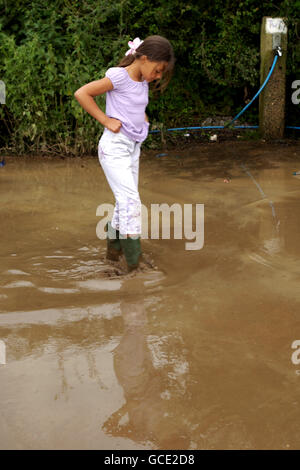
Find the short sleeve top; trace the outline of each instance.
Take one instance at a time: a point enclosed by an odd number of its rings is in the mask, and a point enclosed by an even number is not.
[[[122,123],[121,131],[130,138],[135,141],[141,142],[147,138],[149,127],[149,123],[145,121],[145,112],[148,101],[149,86],[146,80],[139,82],[131,79],[127,71],[124,67],[112,67],[106,71],[105,76],[111,80],[114,88],[106,93],[106,113],[109,117],[119,119]]]

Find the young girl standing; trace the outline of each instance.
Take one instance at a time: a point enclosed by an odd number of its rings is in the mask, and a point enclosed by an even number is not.
[[[141,145],[148,135],[149,123],[145,111],[148,101],[148,83],[156,81],[160,84],[160,90],[164,89],[169,82],[174,65],[174,55],[172,46],[166,38],[157,35],[148,37],[143,41],[137,38],[127,44],[130,48],[117,67],[108,68],[105,78],[88,83],[77,90],[74,95],[83,108],[103,125],[105,129],[99,141],[98,150],[99,161],[115,198],[115,206],[112,221],[107,223],[107,259],[117,260],[123,251],[129,271],[138,268],[141,252],[140,238],[141,230],[141,203],[138,188],[139,158]],[[93,98],[106,92],[106,113],[100,110]]]

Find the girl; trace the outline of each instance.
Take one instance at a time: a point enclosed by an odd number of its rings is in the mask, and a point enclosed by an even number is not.
[[[138,190],[139,157],[141,144],[147,137],[149,128],[149,122],[145,112],[148,101],[148,83],[155,81],[160,85],[158,89],[163,90],[169,82],[175,61],[172,47],[168,40],[160,36],[156,35],[147,37],[143,42],[138,38],[128,42],[130,48],[117,67],[113,67],[108,69],[103,79],[91,82],[78,89],[74,95],[83,108],[103,125],[105,129],[99,141],[98,150],[98,158],[116,200],[112,221],[107,223],[107,259],[117,260],[123,251],[129,271],[138,268],[141,252],[140,238],[141,230],[141,203]],[[92,97],[106,93],[106,113],[100,110]]]

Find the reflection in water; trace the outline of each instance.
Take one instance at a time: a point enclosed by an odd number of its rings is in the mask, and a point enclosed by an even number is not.
[[[190,443],[189,432],[182,416],[171,410],[170,395],[165,385],[167,380],[164,369],[154,367],[154,363],[148,342],[149,335],[146,309],[142,298],[132,300],[124,298],[121,302],[121,308],[124,324],[124,333],[119,344],[114,352],[114,367],[117,378],[123,389],[125,402],[123,406],[111,415],[109,419],[104,423],[103,428],[106,432],[114,436],[129,437],[136,442],[148,443],[158,448],[173,449],[188,449]],[[135,279],[135,286],[139,282]],[[124,283],[124,287],[128,286],[128,283]]]
[[[299,378],[296,367],[291,361],[291,346],[299,330],[299,210],[300,180],[293,177],[292,172],[298,168],[298,160],[278,166],[268,163],[268,154],[273,159],[274,145],[263,150],[259,144],[247,144],[241,157],[254,176],[262,191],[238,165],[236,155],[230,158],[231,144],[217,152],[215,146],[201,147],[179,159],[171,157],[142,162],[145,204],[160,202],[202,203],[206,205],[206,236],[203,250],[187,252],[179,240],[144,240],[164,276],[142,283],[144,272],[124,281],[105,261],[105,244],[95,238],[95,207],[107,198],[107,188],[99,176],[94,159],[90,159],[82,170],[80,160],[72,159],[68,162],[11,160],[3,172],[0,221],[4,227],[1,248],[3,252],[0,292],[0,337],[6,344],[7,364],[1,368],[0,407],[0,448],[52,448],[119,449],[160,448],[172,449],[299,448]],[[228,164],[232,175],[231,183],[224,186],[222,174]],[[292,150],[279,146],[277,150],[278,157],[292,155]]]
[[[257,188],[262,198],[262,204],[257,209],[259,216],[259,239],[263,242],[260,250],[263,254],[253,253],[249,255],[251,259],[267,266],[271,266],[270,262],[265,259],[264,255],[272,256],[280,252],[284,247],[284,238],[280,232],[280,221],[278,213],[274,203],[266,193],[260,184],[254,177],[244,164],[240,164],[245,172],[251,179]],[[259,178],[262,182],[263,186],[270,180],[270,170],[261,170],[260,173]],[[281,180],[281,184],[285,181],[283,177]],[[267,203],[269,207],[265,207]],[[279,189],[277,184],[277,190]]]
[[[270,212],[268,218],[261,210],[260,215],[260,230],[259,237],[263,244],[263,249],[265,253],[271,256],[276,254],[280,252],[284,247],[284,238],[280,232],[280,224],[279,213],[277,208],[277,204],[272,201],[268,198]],[[265,170],[262,170],[260,176],[262,180],[267,180],[271,177],[269,176],[270,170],[267,175]],[[277,184],[277,191],[278,189],[278,182]],[[264,196],[267,198],[269,196]]]

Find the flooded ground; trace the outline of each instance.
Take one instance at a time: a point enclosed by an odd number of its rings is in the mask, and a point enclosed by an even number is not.
[[[113,198],[96,157],[83,159],[23,158],[7,157],[5,167],[0,168],[1,228],[0,340],[6,345],[6,365],[0,365],[0,449],[300,449],[299,421],[300,355],[293,354],[292,343],[300,338],[300,177],[292,174],[300,169],[299,145],[271,145],[248,142],[200,145],[157,158],[154,152],[141,155],[140,193],[143,204],[150,207],[151,203],[205,204],[204,247],[199,250],[185,250],[186,239],[142,240],[142,247],[155,267],[146,266],[134,275],[124,275],[116,265],[105,260],[105,241],[96,237],[97,207],[103,203],[113,203]]]

